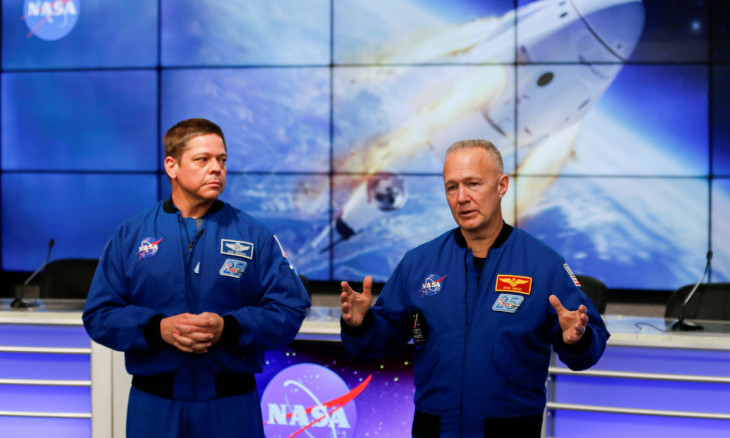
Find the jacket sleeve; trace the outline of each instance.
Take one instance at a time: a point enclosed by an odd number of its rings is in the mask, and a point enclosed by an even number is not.
[[[145,324],[158,313],[150,309],[129,304],[129,292],[127,283],[123,273],[123,251],[120,234],[118,232],[106,245],[92,281],[85,305],[82,318],[86,331],[94,341],[115,350],[121,351],[149,349],[150,347],[145,337]]]
[[[259,260],[260,266],[258,270],[259,281],[262,290],[258,302],[254,305],[234,310],[223,316],[227,327],[238,326],[233,329],[238,333],[232,333],[224,326],[223,342],[239,351],[270,350],[282,347],[292,341],[298,332],[311,304],[309,296],[298,273],[286,257],[275,236],[271,234],[262,240]]]
[[[375,304],[366,315],[362,325],[358,327],[349,327],[341,318],[341,339],[346,349],[352,356],[362,358],[372,358],[383,357],[396,354],[402,350],[411,338],[412,332],[410,327],[407,298],[407,290],[404,286],[404,270],[401,263],[396,268],[391,277],[385,285]]]

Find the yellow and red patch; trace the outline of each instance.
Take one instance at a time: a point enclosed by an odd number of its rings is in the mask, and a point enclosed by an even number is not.
[[[511,275],[498,275],[495,287],[495,292],[509,292],[530,295],[532,282],[532,278],[528,277]]]

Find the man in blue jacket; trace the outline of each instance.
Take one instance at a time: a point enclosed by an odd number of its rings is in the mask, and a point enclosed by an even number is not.
[[[553,250],[527,233],[504,222],[501,211],[501,200],[508,188],[509,178],[504,174],[501,155],[489,141],[469,140],[455,143],[447,151],[443,174],[447,201],[458,227],[408,252],[403,258],[386,284],[375,305],[371,307],[372,277],[365,277],[362,293],[354,292],[347,282],[342,282],[342,341],[351,354],[358,357],[379,357],[400,351],[412,338],[415,348],[414,368],[415,408],[412,435],[419,438],[442,437],[540,437],[546,398],[546,381],[552,349],[570,369],[581,370],[594,365],[602,355],[609,335],[597,310],[580,288],[578,282],[563,258]]]
[[[83,314],[84,326],[93,340],[112,349],[124,351],[127,370],[133,377],[128,406],[127,437],[264,437],[261,412],[253,374],[262,371],[265,350],[280,348],[295,338],[311,302],[297,273],[287,260],[274,234],[260,222],[218,199],[225,186],[227,150],[223,133],[217,125],[205,119],[187,119],[173,126],[164,137],[165,169],[172,186],[171,197],[125,222],[116,231],[105,248],[91,286]]]

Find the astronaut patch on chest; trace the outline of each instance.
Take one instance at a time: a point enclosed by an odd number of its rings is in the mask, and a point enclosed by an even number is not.
[[[227,276],[235,278],[241,278],[248,264],[244,261],[235,259],[227,259],[222,266],[219,272],[219,274],[223,276]]]
[[[510,313],[515,313],[521,305],[524,300],[524,296],[518,295],[509,294],[502,293],[498,297],[491,308],[495,311]]]

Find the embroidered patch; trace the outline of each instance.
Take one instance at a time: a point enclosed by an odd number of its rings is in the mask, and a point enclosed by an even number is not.
[[[253,260],[253,244],[249,242],[232,240],[226,239],[221,239],[221,254],[247,258]]]
[[[232,277],[236,278],[240,278],[245,271],[247,264],[245,261],[233,259],[227,259],[219,271],[220,275]]]
[[[498,292],[508,292],[519,293],[527,295],[530,295],[531,290],[532,278],[528,277],[511,275],[498,275],[496,280],[495,291]]]
[[[427,342],[429,337],[428,323],[422,313],[417,311],[411,313],[412,329],[412,337],[413,341],[416,345]]]
[[[154,257],[158,253],[159,249],[159,245],[163,238],[147,237],[141,241],[136,255],[138,255],[138,260],[150,258]]]
[[[421,296],[431,296],[435,295],[439,293],[442,287],[442,282],[446,277],[446,275],[441,276],[437,274],[431,274],[426,277],[423,283],[419,292]]]
[[[497,299],[494,303],[492,309],[495,311],[511,313],[515,313],[522,303],[524,299],[523,296],[508,294],[500,294]]]
[[[567,263],[563,264],[564,268],[571,278],[576,286],[581,287],[579,281],[572,271]]]

